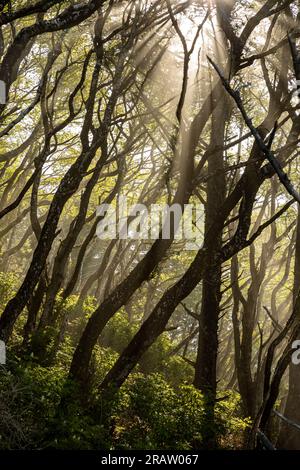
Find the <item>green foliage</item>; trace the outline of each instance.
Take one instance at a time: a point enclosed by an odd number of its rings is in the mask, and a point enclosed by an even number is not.
[[[116,444],[116,448],[127,449],[192,449],[201,446],[201,440],[206,431],[204,402],[203,395],[191,385],[181,385],[173,388],[160,374],[153,374],[146,376],[139,374],[135,374],[128,381],[120,393],[119,400],[115,406],[113,415],[114,427],[114,437]],[[237,398],[218,408],[215,427],[218,438],[221,444],[221,439],[226,442],[226,432],[230,433],[231,439],[240,434],[247,426],[247,422],[235,416],[238,406]]]
[[[32,362],[24,362],[14,356],[10,358],[8,370],[2,369],[0,375],[0,449],[41,448],[74,449],[192,449],[201,446],[201,439],[206,430],[203,395],[191,385],[183,384],[173,387],[162,375],[157,373],[146,375],[140,373],[132,374],[107,409],[107,404],[96,391],[100,381],[116,359],[116,354],[109,349],[97,348],[94,365],[96,366],[90,403],[84,406],[76,400],[68,400],[62,405],[61,399],[73,396],[73,384],[66,382],[67,368],[62,364],[46,368]],[[217,404],[215,429],[220,445],[229,448],[240,445],[239,438],[249,423],[239,417],[239,395],[231,395],[229,398]]]
[[[223,429],[220,442],[221,446],[232,450],[243,446],[244,435],[246,430],[251,426],[251,418],[242,418],[241,405],[241,399],[239,394],[235,392],[225,393],[226,397],[217,402],[215,411],[217,419],[222,423],[222,429]]]
[[[73,385],[66,380],[74,349],[74,341],[83,320],[88,318],[94,307],[94,298],[89,298],[78,310],[77,297],[72,295],[65,303],[58,297],[55,308],[57,318],[67,317],[70,322],[69,330],[59,348],[54,361],[49,365],[33,353],[20,355],[18,351],[22,338],[18,332],[24,323],[24,316],[14,336],[12,346],[8,353],[8,367],[0,370],[0,449],[44,448],[73,449],[191,449],[200,447],[208,425],[205,418],[205,406],[202,394],[192,386],[193,368],[179,356],[173,353],[174,345],[167,333],[162,334],[147,352],[122,388],[112,401],[104,400],[99,391],[99,385],[135,332],[138,326],[137,322],[130,322],[125,312],[121,311],[112,319],[94,352],[91,368],[91,382],[87,384],[88,396],[85,404],[79,402]],[[239,396],[231,393],[227,399],[217,402],[214,428],[220,447],[236,448],[242,445],[242,436],[249,423],[241,418]],[[46,328],[41,335],[37,334],[32,338],[31,351],[42,348],[49,357],[59,329],[54,325]],[[0,274],[0,289],[5,302],[13,295],[17,284],[17,276]]]
[[[13,297],[16,291],[18,283],[18,280],[16,275],[10,272],[11,273],[6,273],[0,272],[0,310],[2,311],[5,306],[9,300]]]
[[[161,335],[143,356],[138,366],[138,370],[146,374],[154,373],[156,372],[162,374],[171,384],[176,385],[186,381],[191,383],[193,376],[193,368],[180,357],[172,354],[173,345],[167,333]],[[118,353],[121,353],[127,345],[135,333],[138,327],[137,322],[129,322],[128,318],[123,312],[119,312],[110,321],[101,337],[101,345]]]
[[[105,347],[109,347],[119,353],[124,349],[136,331],[138,326],[137,323],[130,323],[124,313],[119,312],[110,320],[106,328],[101,337],[101,344]]]
[[[143,373],[148,374],[157,372],[163,375],[171,384],[176,385],[185,382],[191,382],[193,379],[193,370],[192,366],[186,363],[180,356],[174,355],[172,353],[174,346],[166,333],[163,333],[144,355],[140,362],[140,367]]]
[[[0,449],[15,449],[31,447],[38,448],[42,445],[49,420],[54,416],[60,398],[65,376],[62,367],[44,368],[35,364],[21,362],[19,358],[14,357],[9,360],[9,369],[2,368],[0,374],[0,405],[1,409],[0,416]]]

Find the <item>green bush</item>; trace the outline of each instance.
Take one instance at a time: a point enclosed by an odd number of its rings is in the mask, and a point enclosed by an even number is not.
[[[116,404],[113,412],[114,432],[114,440],[116,448],[125,449],[175,449],[188,450],[199,446],[206,431],[203,395],[191,385],[181,385],[173,388],[160,374],[152,374],[148,376],[136,374],[129,379],[119,395],[119,400]],[[220,402],[217,407],[215,425],[215,429],[219,442],[226,445],[226,433],[230,433],[231,437],[240,435],[248,424],[245,420],[238,419],[236,415],[239,405],[237,396],[229,399],[229,404]]]
[[[6,273],[0,272],[0,311],[2,311],[6,305],[9,300],[13,297],[16,292],[18,284],[18,279],[16,275],[12,273]]]
[[[49,421],[54,415],[59,402],[65,377],[63,370],[61,368],[55,367],[48,369],[28,363],[26,365],[18,360],[18,358],[10,359],[9,369],[2,367],[0,371],[0,403],[1,408],[0,417],[0,449],[39,448],[42,444]]]

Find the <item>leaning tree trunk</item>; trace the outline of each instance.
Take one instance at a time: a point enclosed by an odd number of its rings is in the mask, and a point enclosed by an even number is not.
[[[289,368],[289,384],[287,400],[284,412],[284,416],[299,424],[300,422],[300,409],[299,405],[300,389],[300,369],[299,365],[296,365],[291,362]],[[282,423],[277,445],[280,448],[291,450],[300,450],[300,431],[284,423]],[[297,239],[296,240],[295,264],[294,273],[294,287],[293,291],[294,303],[298,292],[300,288],[300,208],[298,205]]]

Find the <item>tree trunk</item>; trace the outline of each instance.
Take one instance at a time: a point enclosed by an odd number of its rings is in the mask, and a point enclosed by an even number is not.
[[[300,369],[299,365],[296,365],[291,362],[289,368],[289,375],[288,394],[285,408],[283,413],[285,417],[299,424],[300,422],[300,409],[299,405],[300,391]],[[290,450],[300,450],[300,431],[287,425],[286,423],[282,423],[278,440],[277,445],[280,448]],[[297,230],[294,275],[294,287],[293,292],[294,302],[295,302],[297,294],[300,288],[300,208],[298,205],[298,213]]]
[[[222,266],[219,255],[222,245],[222,228],[214,237],[214,244],[210,247],[207,262],[204,269],[202,285],[202,299],[199,326],[198,346],[195,372],[194,385],[205,394],[205,409],[207,434],[203,438],[203,443],[208,449],[216,446],[215,437],[214,412],[217,384],[216,370],[217,366],[218,338],[218,326],[220,310],[222,275]],[[206,192],[207,196],[205,210],[205,232],[206,238],[210,227],[217,215],[218,210],[226,196],[226,185],[222,150],[215,153],[208,161],[208,174],[216,174],[216,176],[209,178]],[[225,137],[225,128],[227,113],[225,102],[225,97],[222,98],[212,116],[211,141],[214,145],[222,147]]]

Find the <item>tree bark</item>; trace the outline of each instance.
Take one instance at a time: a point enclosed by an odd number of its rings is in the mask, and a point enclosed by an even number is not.
[[[291,362],[289,366],[289,371],[288,394],[285,408],[283,413],[285,417],[297,423],[300,423],[300,409],[299,405],[300,389],[300,369],[299,365],[296,365]],[[300,450],[300,431],[289,426],[283,422],[282,423],[277,444],[279,448],[290,450]],[[297,229],[294,274],[294,286],[293,291],[294,303],[296,300],[297,293],[300,288],[300,208],[298,205],[298,214]]]

